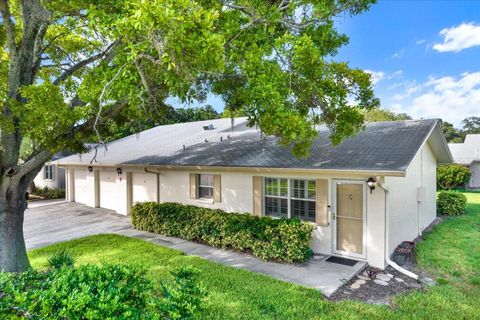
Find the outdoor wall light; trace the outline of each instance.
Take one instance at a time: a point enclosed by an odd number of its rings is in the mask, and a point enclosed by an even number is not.
[[[376,184],[376,179],[372,177],[370,177],[367,181],[367,185],[370,190],[370,193],[372,193],[375,188]]]
[[[122,174],[122,169],[120,168],[118,168],[116,169],[118,176],[121,176]]]
[[[93,167],[91,166],[88,167],[88,172],[91,172],[89,173],[93,172]]]

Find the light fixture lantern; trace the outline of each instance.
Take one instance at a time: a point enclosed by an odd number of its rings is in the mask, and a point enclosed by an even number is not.
[[[91,172],[89,173],[93,172],[93,167],[91,166],[88,167],[88,172]]]
[[[118,168],[116,169],[118,176],[121,176],[122,174],[122,169],[120,168]]]
[[[370,177],[367,181],[367,185],[370,190],[370,193],[372,193],[376,186],[376,179],[374,177]]]

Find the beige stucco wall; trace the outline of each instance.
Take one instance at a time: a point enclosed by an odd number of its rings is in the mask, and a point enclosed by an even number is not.
[[[410,241],[421,235],[422,231],[436,218],[436,160],[432,152],[428,142],[417,154],[408,169],[404,178],[396,177],[387,177],[385,180],[390,191],[388,197],[390,222],[389,247],[389,252],[392,252],[398,244],[405,240]]]
[[[47,187],[51,189],[56,188],[65,189],[65,171],[63,168],[59,168],[57,164],[46,163],[46,165],[52,165],[53,171],[53,179],[44,179],[45,175],[44,171],[45,169],[45,165],[42,169],[37,175],[34,179],[34,183],[37,188],[42,188]]]
[[[293,178],[325,179],[329,179],[329,205],[333,207],[334,203],[331,190],[336,179],[341,180],[350,179],[362,181],[367,181],[368,176],[354,176],[345,174],[329,175],[316,174],[276,173],[242,172],[221,172],[222,199],[220,203],[196,199],[190,199],[189,192],[189,174],[193,171],[161,171],[160,178],[160,202],[177,202],[211,208],[216,208],[231,212],[253,212],[253,199],[252,180],[254,176]],[[366,226],[367,260],[371,265],[382,268],[384,267],[384,222],[385,194],[383,189],[377,187],[371,195],[368,190],[366,195],[367,205],[367,217]],[[324,227],[315,225],[312,240],[312,248],[315,253],[331,254],[333,249],[331,214],[329,216],[330,226]],[[215,171],[201,171],[207,173],[220,173]]]
[[[133,172],[131,176],[132,182],[131,181],[132,189],[132,202],[134,203],[139,202],[158,201],[157,186],[157,174],[141,172]]]
[[[167,169],[159,171],[160,202],[176,202],[240,213],[253,211],[253,176],[275,177],[309,179],[329,179],[329,204],[334,211],[334,200],[332,196],[332,190],[335,180],[353,180],[365,182],[370,176],[352,173],[332,174],[281,172],[261,172],[255,171],[215,170],[211,171],[201,170],[182,170]],[[114,183],[107,184],[103,183],[100,188],[100,204],[123,214],[127,214],[127,193],[130,187],[132,202],[139,201],[156,201],[157,189],[157,173],[145,173],[143,166],[135,169],[129,168],[123,168],[122,176],[116,178]],[[366,243],[366,261],[375,267],[384,268],[385,191],[378,186],[371,194],[366,188],[366,204],[367,210],[365,239]],[[208,201],[190,198],[189,189],[189,173],[209,173],[221,175],[221,202]],[[315,225],[313,233],[312,248],[315,253],[331,254],[334,250],[333,231],[331,214],[329,214],[329,226],[324,227]],[[83,171],[88,179],[83,189],[88,188],[94,191],[93,173],[88,173],[86,167]],[[95,199],[94,193],[84,193],[85,197],[89,197],[90,201],[78,201],[94,207]],[[115,168],[100,168],[99,180],[109,174],[102,174],[101,172],[108,169],[112,178]],[[132,179],[127,183],[127,178]]]

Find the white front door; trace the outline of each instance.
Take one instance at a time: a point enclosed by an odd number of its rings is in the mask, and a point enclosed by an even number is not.
[[[350,181],[338,180],[333,182],[333,199],[334,203],[333,220],[333,251],[337,254],[357,258],[366,259],[366,186],[364,181]]]

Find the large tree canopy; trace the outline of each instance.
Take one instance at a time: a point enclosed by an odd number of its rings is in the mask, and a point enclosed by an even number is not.
[[[0,30],[0,111],[0,270],[23,270],[28,266],[21,228],[25,206],[24,191],[43,164],[55,152],[63,149],[80,150],[84,139],[96,133],[100,142],[102,128],[109,120],[118,121],[142,116],[159,117],[168,111],[167,98],[175,97],[184,101],[205,99],[207,93],[213,93],[222,97],[228,110],[241,111],[248,116],[250,125],[258,125],[265,134],[278,136],[280,143],[291,148],[294,155],[305,156],[316,134],[315,125],[321,122],[329,125],[333,144],[360,130],[363,124],[362,109],[369,109],[379,104],[373,93],[369,75],[358,69],[351,69],[346,63],[332,61],[339,47],[347,43],[348,38],[335,30],[333,19],[341,15],[355,15],[367,10],[375,0],[123,0],[0,0],[1,25]],[[21,146],[30,153],[20,158]]]

